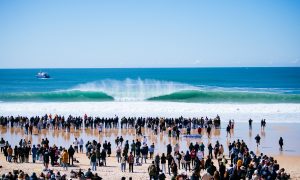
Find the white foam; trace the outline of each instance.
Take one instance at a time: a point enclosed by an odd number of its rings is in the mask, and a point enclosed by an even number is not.
[[[181,83],[169,81],[163,81],[147,79],[143,80],[139,79],[132,79],[128,78],[124,80],[112,80],[110,79],[88,83],[80,84],[70,90],[91,91],[100,91],[105,93],[113,97],[117,101],[142,101],[149,98],[169,94],[184,90],[200,89],[193,86]]]
[[[271,122],[280,123],[284,122],[295,123],[300,123],[300,104],[245,104],[215,103],[211,104],[205,103],[189,103],[167,102],[152,102],[143,101],[139,102],[69,102],[63,103],[59,102],[37,103],[32,102],[28,103],[24,102],[20,103],[0,103],[0,115],[8,116],[13,115],[15,116],[20,115],[30,116],[43,115],[47,113],[58,114],[67,116],[71,114],[78,116],[83,116],[85,113],[92,116],[111,117],[115,115],[122,116],[144,116],[177,117],[181,116],[188,117],[203,117],[201,116],[215,117],[218,113],[224,121],[228,121],[229,119],[233,119],[237,122],[247,122],[249,118],[259,121],[263,118],[267,119],[267,122]]]

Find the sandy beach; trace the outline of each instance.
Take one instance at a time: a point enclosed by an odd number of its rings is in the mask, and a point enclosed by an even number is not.
[[[252,129],[249,129],[247,123],[236,123],[233,131],[231,137],[226,137],[226,129],[224,127],[227,122],[223,122],[223,127],[220,129],[213,129],[211,138],[207,137],[206,133],[202,133],[202,138],[190,138],[180,137],[179,141],[176,141],[175,138],[169,138],[166,133],[161,133],[158,135],[153,135],[152,131],[148,129],[143,129],[143,132],[148,140],[149,144],[155,143],[155,154],[158,153],[166,152],[166,145],[171,143],[173,147],[178,143],[183,151],[187,150],[189,144],[192,142],[204,143],[206,147],[208,143],[214,144],[218,140],[224,147],[224,154],[228,157],[228,143],[238,139],[243,139],[249,147],[252,150],[257,154],[263,153],[269,156],[273,156],[278,162],[281,168],[285,168],[287,172],[291,174],[292,179],[296,179],[300,178],[300,160],[299,143],[295,143],[299,135],[300,134],[294,133],[300,130],[300,124],[295,124],[291,123],[285,124],[271,123],[262,131],[259,123],[254,123]],[[102,142],[106,140],[112,142],[112,157],[107,158],[107,167],[99,167],[96,172],[106,180],[108,176],[111,179],[121,179],[121,177],[133,177],[133,179],[149,179],[147,170],[152,160],[148,159],[146,164],[134,167],[135,173],[128,173],[128,163],[126,173],[121,172],[120,165],[117,161],[115,155],[116,146],[113,140],[118,136],[122,136],[130,142],[134,139],[142,140],[142,137],[136,135],[134,129],[105,129],[100,135],[96,129],[90,129],[76,130],[72,127],[71,132],[66,132],[62,130],[45,129],[38,135],[35,129],[33,135],[25,135],[23,130],[19,128],[1,127],[1,137],[11,142],[13,146],[17,144],[21,137],[31,141],[33,145],[39,143],[41,139],[46,137],[50,140],[50,145],[62,146],[67,147],[72,144],[75,137],[79,138],[83,138],[84,142],[95,140]],[[41,162],[34,164],[32,162],[19,164],[11,163],[6,162],[3,154],[0,155],[2,168],[0,170],[1,174],[18,169],[21,169],[26,172],[42,172],[43,166]],[[71,167],[65,172],[62,167],[56,167],[50,168],[56,171],[61,171],[69,176],[71,170],[78,170],[79,168],[86,170],[91,167],[89,160],[85,154],[76,153],[75,158],[80,161],[74,165],[77,167]],[[278,139],[279,136],[283,136],[285,140],[284,150],[279,152]],[[257,149],[254,138],[257,133],[261,135],[262,139],[261,144]],[[196,134],[196,130],[192,130],[192,134]],[[205,154],[209,153],[205,147]],[[166,179],[170,179],[169,175]]]
[[[140,166],[134,166],[134,173],[128,173],[128,164],[126,172],[121,172],[119,163],[117,163],[116,157],[109,157],[107,160],[108,166],[104,167],[97,167],[97,171],[98,175],[104,179],[120,180],[122,176],[127,178],[131,177],[135,180],[149,179],[147,170],[149,165],[152,163],[149,159],[147,163]],[[2,167],[0,170],[0,173],[12,172],[14,170],[21,170],[30,174],[33,172],[39,173],[42,172],[43,166],[41,161],[35,164],[31,163],[18,163],[20,164],[10,163],[6,162],[4,156],[1,154],[0,158]],[[291,156],[287,155],[285,156],[274,156],[275,159],[277,159],[281,167],[284,167],[291,175],[291,179],[300,179],[300,165],[299,167],[300,156]],[[75,163],[75,167],[69,167],[67,172],[61,167],[56,167],[50,168],[55,172],[59,171],[63,174],[70,175],[70,170],[78,171],[80,168],[86,171],[90,168],[89,161],[85,154],[75,154],[75,158],[79,160],[80,163]],[[166,174],[168,180],[171,176]],[[182,170],[178,171],[182,173]],[[216,160],[213,161],[216,163]],[[203,170],[202,173],[203,175]]]

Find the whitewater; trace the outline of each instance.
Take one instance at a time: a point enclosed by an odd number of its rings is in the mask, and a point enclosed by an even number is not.
[[[192,103],[170,102],[116,102],[111,102],[46,102],[31,102],[9,103],[0,103],[0,111],[2,116],[32,116],[49,114],[55,114],[67,116],[69,115],[82,116],[85,114],[92,116],[107,117],[121,116],[132,117],[137,117],[141,116],[146,117],[178,117],[182,116],[187,117],[214,117],[218,114],[225,122],[233,119],[237,122],[248,122],[249,118],[253,119],[254,121],[258,122],[263,118],[267,119],[268,122],[277,123],[300,123],[299,116],[300,118],[300,104],[243,104],[221,103]]]

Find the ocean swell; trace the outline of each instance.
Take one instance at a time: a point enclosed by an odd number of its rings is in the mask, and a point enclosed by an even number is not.
[[[210,91],[192,90],[188,90],[186,91],[182,91],[173,93],[166,95],[158,96],[150,98],[148,98],[148,100],[153,101],[165,101],[188,102],[230,102],[251,103],[300,103],[300,95],[296,94],[280,94],[276,93],[248,92],[241,92],[219,91]]]
[[[0,100],[5,102],[9,102],[32,101],[39,102],[39,101],[44,102],[51,101],[49,102],[55,101],[55,102],[59,101],[63,102],[67,101],[71,102],[82,101],[110,101],[115,100],[110,96],[102,92],[84,91],[72,90],[70,91],[63,91],[43,92],[32,92],[14,93],[10,93],[0,94]]]
[[[128,79],[122,80],[113,80],[109,79],[98,81],[80,84],[68,89],[44,92],[18,92],[0,93],[0,101],[5,102],[52,102],[56,101],[61,102],[68,102],[93,101],[97,102],[106,101],[156,101],[185,102],[205,103],[209,102],[224,103],[222,102],[239,103],[300,103],[300,94],[288,94],[283,91],[276,89],[262,89],[248,88],[240,89],[234,88],[212,87],[197,85],[191,85],[177,82],[153,80],[149,79]]]

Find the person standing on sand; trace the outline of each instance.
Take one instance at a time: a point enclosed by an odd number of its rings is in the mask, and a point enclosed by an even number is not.
[[[281,136],[279,140],[280,151],[283,151],[283,138]]]
[[[102,149],[101,155],[101,159],[104,167],[105,165],[106,167],[106,155],[107,157],[105,149]]]
[[[121,171],[124,172],[126,171],[126,156],[122,156],[120,161],[121,163]]]
[[[260,140],[261,138],[258,133],[257,136],[255,138],[257,144],[257,148],[259,144],[260,146]]]
[[[163,173],[166,173],[166,161],[167,159],[164,153],[162,153],[161,160],[161,165],[162,169],[161,167]]]
[[[132,172],[133,174],[133,169],[134,159],[134,155],[133,157],[132,152],[130,152],[130,154],[128,158],[129,168],[129,172]]]
[[[38,150],[35,146],[34,144],[32,150],[31,148],[32,153],[32,157],[33,163],[35,163],[37,155],[37,152]]]
[[[92,170],[95,171],[96,171],[96,155],[94,151],[93,151],[90,158],[91,163],[92,167]]]
[[[211,127],[212,126],[208,125],[207,130],[207,135],[209,139],[210,137],[211,131]]]
[[[152,161],[152,164],[148,167],[148,171],[150,179],[150,180],[154,179],[155,180],[158,178],[156,176],[157,172],[156,171],[157,169],[154,163],[154,161]]]
[[[67,150],[64,150],[61,155],[63,167],[66,171],[67,169],[68,164],[67,166],[68,163],[68,157],[69,159],[68,155],[69,157]]]
[[[46,150],[43,157],[44,165],[45,169],[43,169],[47,171],[48,170],[49,160],[49,154],[48,150]]]
[[[71,144],[68,150],[69,158],[69,164],[72,165],[73,165],[73,158],[75,151],[73,147],[72,146]]]
[[[13,151],[13,150],[10,145],[7,149],[8,157],[7,155],[8,159],[8,162],[11,162]]]
[[[134,154],[135,157],[136,151],[136,144],[134,140],[132,140],[131,148],[131,152],[135,153]]]
[[[209,143],[208,147],[209,155],[209,156],[212,160],[213,157],[212,152],[213,148],[211,144],[212,143]]]
[[[81,138],[79,142],[80,152],[81,153],[83,153],[83,148],[84,142],[82,138]]]
[[[121,156],[122,150],[120,146],[117,146],[116,155],[118,163],[121,161]]]
[[[79,142],[78,141],[76,137],[73,143],[75,151],[78,153],[78,146]]]

